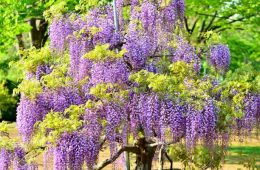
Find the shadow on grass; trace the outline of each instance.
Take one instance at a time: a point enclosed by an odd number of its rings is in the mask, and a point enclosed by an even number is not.
[[[236,146],[232,147],[229,147],[228,150],[230,152],[236,153],[240,153],[242,152],[244,154],[258,154],[256,155],[260,156],[260,147],[256,147],[240,146]]]
[[[260,169],[260,147],[256,147],[240,146],[233,146],[228,148],[228,153],[225,159],[225,163],[230,164],[244,164],[250,162],[254,162],[256,165],[257,170],[259,167]]]

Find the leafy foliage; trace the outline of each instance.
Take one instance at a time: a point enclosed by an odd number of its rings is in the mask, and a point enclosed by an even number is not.
[[[101,61],[110,60],[114,58],[116,59],[124,57],[123,56],[125,52],[126,54],[126,50],[123,50],[118,53],[116,53],[113,51],[108,50],[110,45],[109,44],[105,44],[100,46],[97,45],[94,50],[90,51],[90,52],[85,54],[83,57],[91,60],[96,61],[94,62]]]
[[[8,118],[8,112],[12,112],[13,106],[14,108],[17,102],[16,99],[11,96],[13,95],[10,95],[9,90],[6,88],[5,83],[6,82],[0,82],[0,118],[2,119],[10,119],[10,117]]]
[[[188,152],[183,144],[177,144],[175,145],[170,147],[169,152],[169,153],[174,160],[182,162],[185,168],[195,169],[197,168],[202,169],[213,168],[211,169],[218,168],[219,168],[221,163],[221,160],[226,151],[221,148],[217,148],[219,147],[209,149],[202,146],[198,146],[194,149],[193,153]]]
[[[196,44],[207,43],[216,43],[215,39],[217,38],[224,43],[228,44],[231,51],[231,69],[234,70],[239,67],[240,67],[245,63],[251,63],[258,68],[259,63],[258,59],[259,51],[256,47],[255,41],[259,35],[259,29],[257,29],[259,24],[259,14],[257,11],[260,5],[258,1],[254,0],[245,1],[243,0],[234,1],[230,0],[225,0],[217,1],[213,0],[208,1],[208,0],[202,2],[198,1],[186,0],[186,22],[185,20],[186,35],[190,41]]]

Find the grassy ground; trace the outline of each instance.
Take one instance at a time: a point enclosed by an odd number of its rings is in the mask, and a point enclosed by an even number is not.
[[[242,169],[250,169],[250,167],[255,167],[255,169],[260,169],[260,148],[259,143],[260,142],[256,143],[256,146],[247,146],[246,144],[242,144],[239,146],[230,146],[228,149],[228,154],[225,158],[225,164],[238,165],[242,166],[241,170]]]
[[[256,165],[255,169],[260,170],[260,138],[251,136],[252,137],[248,137],[242,141],[240,140],[242,139],[234,138],[232,139],[231,144],[228,149],[228,152],[226,157],[225,158],[222,168],[224,170],[247,170],[249,166]],[[15,138],[19,140],[18,133],[16,127],[17,126],[13,123],[14,124],[10,124],[10,137]],[[109,151],[110,150],[106,149],[100,154],[100,159],[101,161],[109,157]],[[40,165],[39,170],[43,169],[42,160],[42,155],[41,155],[37,158],[37,161]],[[179,162],[174,162],[174,168],[176,168],[183,169],[182,164]],[[155,170],[157,166],[157,162],[154,162],[154,168]],[[110,170],[112,166],[108,166],[105,170]],[[167,163],[165,168],[169,168],[169,163],[168,165]],[[117,169],[122,169],[118,167],[121,165],[118,165]],[[52,169],[51,167],[50,170]]]

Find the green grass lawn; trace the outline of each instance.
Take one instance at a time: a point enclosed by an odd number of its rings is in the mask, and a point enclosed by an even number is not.
[[[225,163],[228,164],[236,164],[243,165],[245,168],[246,169],[250,167],[252,168],[253,167],[256,169],[260,169],[260,146],[230,146],[228,149],[228,153],[226,157],[225,158]]]

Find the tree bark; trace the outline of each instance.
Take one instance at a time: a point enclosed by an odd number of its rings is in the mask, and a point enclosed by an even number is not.
[[[19,50],[21,50],[25,49],[25,45],[23,39],[23,35],[22,34],[18,34],[17,36],[16,34],[16,37],[18,41]]]
[[[140,150],[140,154],[136,155],[136,166],[135,170],[151,170],[152,166],[153,157],[154,157],[157,146],[153,146],[153,147],[148,146],[149,142],[146,141],[145,138],[142,138],[138,140],[137,146],[138,146]]]
[[[124,152],[125,160],[125,170],[130,170],[130,163],[129,152]],[[126,139],[126,143],[128,146],[128,134],[127,132]]]
[[[146,152],[139,155],[136,155],[137,159],[136,157],[136,166],[135,170],[151,170],[152,168],[152,163],[155,152],[156,149],[154,148],[149,148],[149,149],[145,151]]]
[[[47,29],[48,25],[48,23],[43,19],[39,20],[39,25],[37,29],[37,19],[33,18],[29,20],[29,22],[32,28],[31,31],[31,35],[32,45],[37,49],[38,49],[44,46],[45,43],[47,39],[45,34],[46,34]]]
[[[167,153],[165,150],[165,155],[168,160],[170,163],[170,170],[173,170],[173,161]]]
[[[163,170],[164,162],[164,145],[162,145],[159,152],[159,166],[158,170]]]

